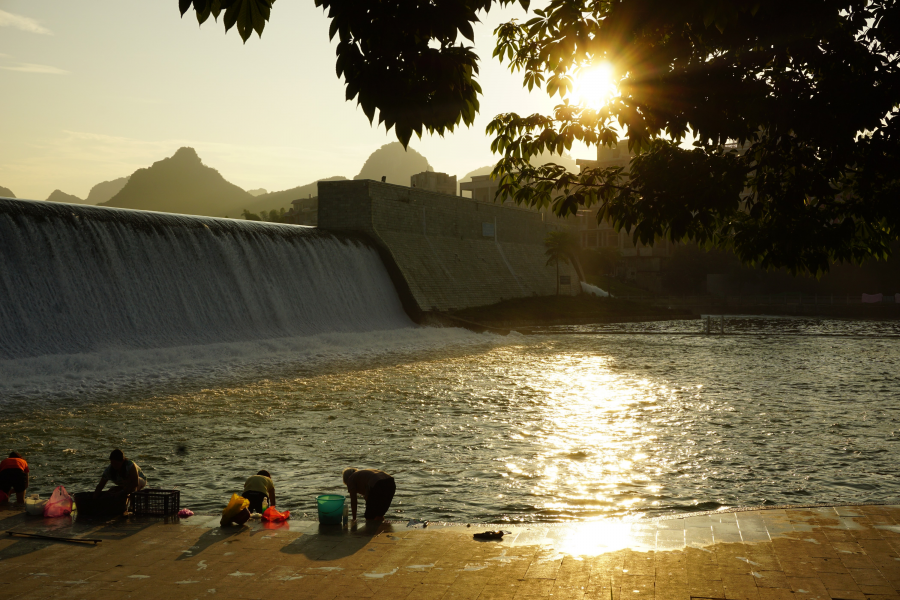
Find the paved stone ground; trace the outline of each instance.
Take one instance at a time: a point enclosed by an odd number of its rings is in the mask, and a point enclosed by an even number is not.
[[[693,598],[739,600],[900,600],[900,506],[852,506],[726,512],[632,523],[611,521],[565,525],[501,526],[511,533],[501,541],[477,542],[471,536],[485,526],[431,526],[422,530],[396,523],[350,531],[299,521],[272,528],[257,522],[245,527],[219,528],[215,517],[196,517],[182,521],[135,519],[99,522],[31,518],[9,510],[0,511],[0,533],[9,530],[58,536],[103,539],[98,545],[87,545],[9,537],[0,538],[0,600],[15,598],[167,599],[194,598],[303,599],[386,598],[393,600],[514,600],[540,597],[609,600],[689,600]]]

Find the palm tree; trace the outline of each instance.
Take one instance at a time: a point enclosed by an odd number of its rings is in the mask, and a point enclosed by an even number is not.
[[[556,284],[557,286],[556,295],[559,296],[559,263],[561,261],[567,264],[572,264],[575,269],[579,282],[584,279],[581,267],[577,256],[580,249],[577,238],[574,234],[567,230],[550,231],[545,239],[546,254],[548,258],[546,265],[556,264]]]

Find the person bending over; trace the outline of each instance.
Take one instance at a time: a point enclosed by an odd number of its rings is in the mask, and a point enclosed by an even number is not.
[[[357,517],[357,494],[362,495],[366,503],[364,519],[382,521],[390,506],[396,490],[395,481],[393,477],[383,471],[372,469],[366,469],[346,468],[342,474],[343,481],[347,487],[351,500],[352,519],[355,521]]]
[[[0,462],[0,489],[5,495],[9,496],[14,489],[16,495],[16,502],[23,503],[25,492],[29,484],[29,468],[27,463],[21,455],[14,451],[9,453],[9,457]]]
[[[129,497],[133,492],[143,489],[147,484],[147,480],[141,469],[134,461],[126,459],[121,449],[114,449],[109,456],[110,464],[104,471],[94,493],[94,498],[99,498],[108,481],[114,484],[106,494]]]
[[[264,470],[260,470],[257,474],[248,478],[244,484],[243,497],[250,502],[249,508],[250,512],[263,513],[263,500],[268,499],[268,507],[274,507],[276,503],[274,484],[268,471]]]

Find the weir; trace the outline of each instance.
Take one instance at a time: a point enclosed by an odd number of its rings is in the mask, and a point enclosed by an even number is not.
[[[312,335],[333,332],[365,332],[412,327],[378,252],[361,240],[304,227],[44,202],[0,199],[0,360],[114,349],[143,349]]]
[[[547,263],[545,240],[549,232],[571,226],[545,213],[396,185],[366,180],[322,181],[318,183],[319,205],[318,226],[329,231],[364,235],[378,247],[410,314],[414,316],[493,304],[506,299],[534,296],[548,296],[557,293],[557,268]],[[567,295],[580,293],[577,274],[570,265],[564,262],[559,265],[559,293]]]

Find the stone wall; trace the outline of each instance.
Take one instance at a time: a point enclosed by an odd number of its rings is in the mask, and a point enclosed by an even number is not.
[[[546,222],[543,214],[535,211],[479,202],[466,198],[367,180],[319,182],[319,227],[326,230],[364,234],[378,245],[390,269],[400,274],[407,289],[401,289],[401,296],[408,292],[419,311],[444,311],[493,304],[505,299],[556,294],[556,267],[546,265],[544,241],[548,231],[562,227],[558,221]],[[574,294],[579,289],[578,277],[569,265],[561,264],[559,274],[570,278],[571,284],[560,286],[560,294]]]

